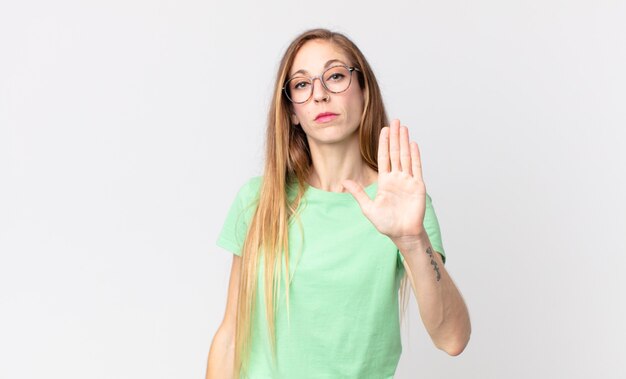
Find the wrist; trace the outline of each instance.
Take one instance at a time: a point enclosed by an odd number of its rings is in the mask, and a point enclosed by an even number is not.
[[[392,242],[397,246],[401,253],[405,254],[409,254],[415,251],[423,250],[430,245],[430,241],[425,229],[421,228],[416,234],[402,236],[391,238]]]

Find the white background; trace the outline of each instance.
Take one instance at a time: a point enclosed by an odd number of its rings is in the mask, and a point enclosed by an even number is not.
[[[426,185],[440,221],[449,270],[469,306],[474,334],[462,355],[453,358],[436,349],[426,335],[413,298],[396,378],[625,378],[625,334],[626,192],[626,6],[624,1],[417,1],[405,2],[321,1],[301,3],[174,1],[3,1],[0,10],[0,378],[203,378],[210,343],[224,312],[231,255],[214,244],[236,190],[250,177],[261,174],[266,116],[279,59],[290,41],[305,29],[322,26],[345,33],[361,48],[377,75],[390,118],[399,118],[421,147]]]

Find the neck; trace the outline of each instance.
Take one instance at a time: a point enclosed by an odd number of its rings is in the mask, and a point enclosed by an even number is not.
[[[339,143],[327,144],[320,144],[313,141],[309,140],[312,160],[312,167],[308,182],[312,186],[325,191],[334,192],[347,192],[342,183],[343,180],[348,179],[355,181],[365,187],[371,184],[377,180],[377,172],[371,168],[362,160],[358,140],[358,136],[355,132],[354,138],[350,138]]]

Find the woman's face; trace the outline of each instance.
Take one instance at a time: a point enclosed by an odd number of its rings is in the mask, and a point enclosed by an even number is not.
[[[300,124],[311,142],[324,143],[334,143],[342,141],[352,136],[358,129],[364,105],[364,95],[358,81],[359,72],[353,72],[351,83],[346,91],[339,93],[334,93],[327,91],[319,80],[313,80],[313,94],[309,100],[301,104],[292,103],[293,109],[291,120],[293,124]],[[331,43],[323,40],[312,40],[305,43],[300,49],[296,55],[288,77],[301,76],[310,77],[320,75],[327,68],[338,64],[342,64],[350,67],[355,63],[350,61],[342,51]],[[327,118],[317,118],[320,113],[332,113],[337,116]],[[305,71],[296,74],[300,69]]]

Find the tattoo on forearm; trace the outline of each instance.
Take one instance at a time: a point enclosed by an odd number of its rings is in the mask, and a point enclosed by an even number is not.
[[[433,256],[433,251],[431,247],[429,246],[426,251],[430,258],[431,259],[430,262],[433,267],[433,268],[436,273],[436,280],[439,281],[441,277],[438,265]]]

